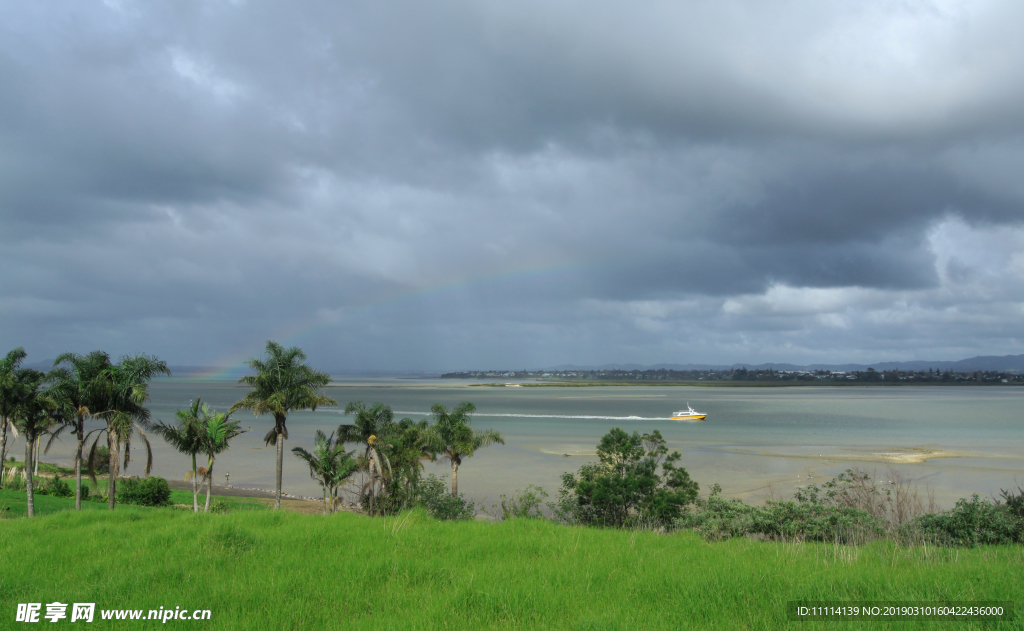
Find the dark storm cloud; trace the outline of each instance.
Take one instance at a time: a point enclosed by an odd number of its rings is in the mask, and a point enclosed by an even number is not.
[[[775,361],[829,353],[836,358],[873,361],[948,349],[951,327],[974,326],[977,352],[1020,347],[1011,322],[1021,307],[1024,140],[1024,47],[1015,31],[1024,14],[1019,4],[915,0],[902,3],[720,2],[531,2],[341,3],[183,2],[165,6],[110,0],[7,5],[0,33],[0,313],[4,343],[51,355],[68,350],[154,351],[177,363],[193,364],[255,353],[266,338],[296,339],[333,367],[455,368],[486,365],[639,361]]]

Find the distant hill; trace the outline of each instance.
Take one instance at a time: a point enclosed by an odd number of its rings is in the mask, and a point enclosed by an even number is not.
[[[648,366],[637,364],[605,364],[598,366],[584,366],[569,364],[549,367],[544,370],[574,371],[605,370],[657,370],[661,369],[681,371],[692,370],[727,370],[741,368],[753,369],[804,370],[864,371],[871,367],[877,370],[925,371],[930,368],[944,371],[949,369],[955,372],[990,371],[1013,371],[1024,372],[1024,354],[1000,356],[981,356],[955,361],[926,361],[920,360],[900,362],[881,362],[869,364],[822,364],[798,365],[786,363],[763,363],[759,364],[739,363],[728,365],[704,364],[656,364]]]

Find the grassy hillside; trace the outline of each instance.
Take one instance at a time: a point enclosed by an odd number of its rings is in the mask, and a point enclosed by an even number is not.
[[[26,492],[0,489],[0,516],[10,518],[23,517],[27,516]],[[37,516],[53,514],[60,511],[74,510],[74,497],[65,498],[42,495],[35,493],[34,498],[35,511]],[[272,501],[245,497],[221,497],[214,495],[210,501],[219,500],[228,510],[260,510],[268,508]],[[171,503],[192,507],[193,499],[191,491],[171,490]],[[107,502],[91,501],[82,502],[83,510],[108,510]],[[199,497],[200,510],[205,506],[205,493],[201,493]],[[83,486],[90,488],[95,495],[96,488],[89,482],[83,481]],[[73,488],[74,480],[66,481]],[[165,509],[147,509],[151,510],[167,510]],[[101,488],[106,486],[101,483]]]
[[[33,519],[0,521],[0,557],[5,561],[0,576],[0,628],[13,628],[17,602],[95,602],[98,609],[210,608],[211,621],[171,621],[176,629],[640,629],[883,628],[908,628],[916,623],[797,623],[786,621],[785,604],[791,600],[1006,600],[1016,602],[1018,619],[996,627],[1022,629],[1024,547],[1010,546],[969,549],[902,548],[883,541],[859,548],[822,544],[774,544],[741,539],[711,545],[689,532],[670,535],[564,527],[542,520],[515,520],[503,523],[437,522],[418,511],[386,519],[343,513],[324,517],[272,511],[237,511],[226,514],[194,514],[182,510],[120,507],[115,511],[60,512]],[[89,628],[112,626],[153,627],[156,622],[99,621]],[[982,628],[980,624],[954,622],[956,629]]]

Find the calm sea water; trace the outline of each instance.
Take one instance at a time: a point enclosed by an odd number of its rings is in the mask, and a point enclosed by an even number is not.
[[[489,505],[498,501],[500,495],[535,483],[555,495],[561,474],[593,460],[598,439],[612,427],[648,432],[657,429],[683,456],[681,463],[704,490],[718,481],[727,495],[758,501],[768,493],[786,494],[809,481],[820,483],[855,465],[886,479],[889,466],[933,491],[944,508],[974,492],[990,496],[1024,481],[1024,389],[1007,387],[789,388],[604,387],[560,388],[480,387],[469,382],[438,380],[345,380],[325,390],[343,408],[350,401],[390,403],[397,417],[428,418],[429,408],[437,402],[449,407],[470,400],[478,407],[472,424],[501,431],[507,443],[483,449],[460,467],[460,491]],[[237,438],[217,462],[215,483],[222,485],[228,472],[233,486],[273,489],[275,451],[261,440],[272,425],[271,419],[240,412],[238,416],[252,431]],[[246,390],[232,382],[170,378],[152,382],[152,418],[169,421],[196,396],[221,411],[242,397]],[[332,431],[346,419],[337,408],[289,415],[283,486],[288,494],[316,496],[320,490],[300,461],[289,452],[295,445],[311,449],[315,430]],[[189,458],[173,451],[156,438],[154,475],[181,479],[190,466]],[[888,464],[881,455],[912,450],[944,450],[958,455],[911,464]],[[688,404],[709,415],[706,422],[671,421],[669,415]],[[71,462],[73,439],[65,438],[64,445],[55,447],[48,459]],[[141,475],[144,456],[136,454],[127,472]],[[428,472],[449,473],[447,465],[427,465]]]

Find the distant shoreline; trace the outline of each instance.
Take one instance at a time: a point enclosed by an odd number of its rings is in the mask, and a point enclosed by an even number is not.
[[[841,387],[845,388],[856,387],[869,388],[884,387],[911,387],[915,386],[938,387],[1023,387],[1024,383],[934,382],[860,382],[816,380],[812,381],[733,381],[729,380],[715,381],[659,381],[637,380],[635,381],[579,381],[489,382],[469,384],[469,387],[562,387],[643,386],[657,387],[678,386],[720,388],[741,387],[770,388],[810,387]]]

